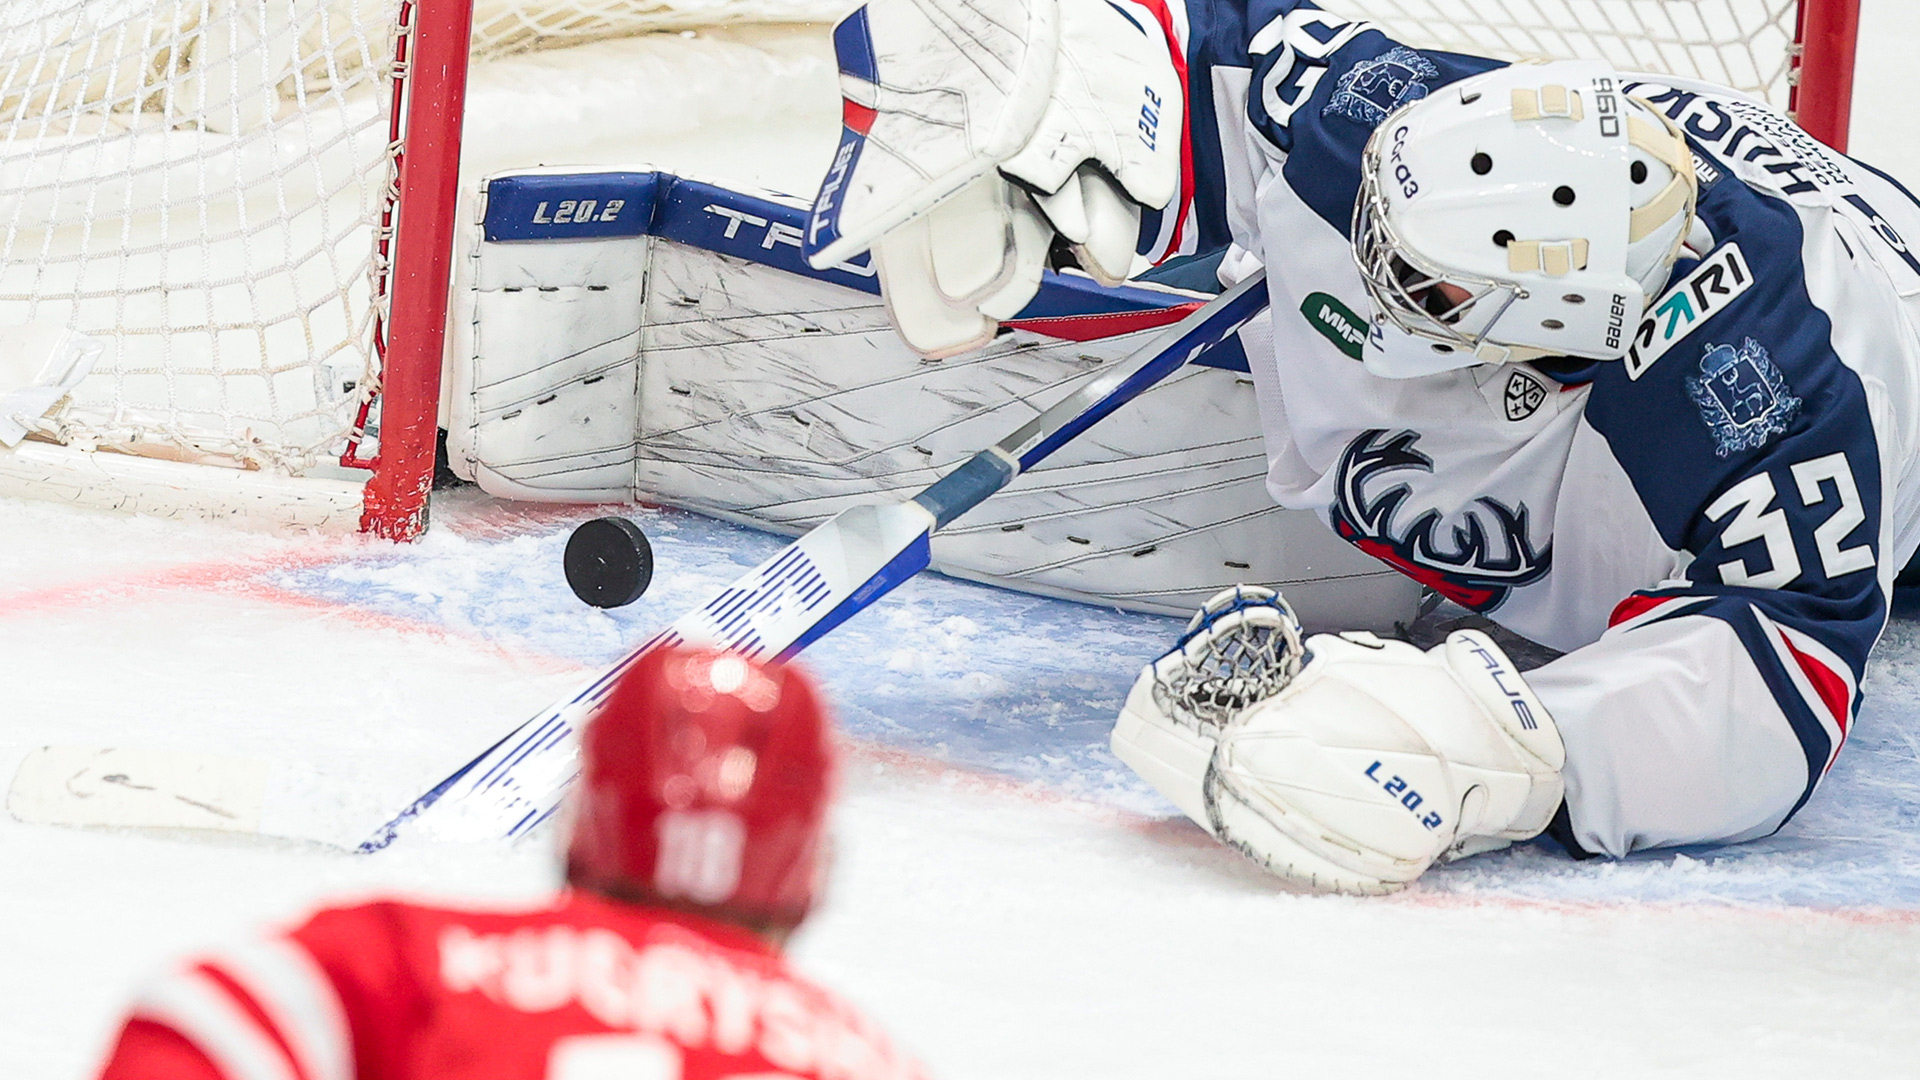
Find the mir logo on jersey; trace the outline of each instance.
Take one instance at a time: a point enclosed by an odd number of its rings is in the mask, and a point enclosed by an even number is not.
[[[1380,475],[1401,471],[1432,474],[1432,459],[1413,448],[1421,434],[1407,429],[1393,434],[1376,428],[1359,435],[1343,452],[1337,470],[1336,502],[1330,509],[1330,522],[1343,539],[1470,610],[1485,612],[1498,607],[1515,588],[1537,581],[1550,571],[1551,543],[1536,550],[1528,534],[1528,510],[1523,504],[1511,508],[1487,496],[1472,501],[1492,519],[1492,534],[1477,509],[1467,509],[1452,530],[1452,547],[1444,549],[1435,537],[1445,516],[1440,509],[1429,507],[1412,512],[1413,520],[1403,528],[1396,528],[1395,518],[1414,498],[1411,486],[1404,481],[1370,497],[1367,488]]]
[[[1303,300],[1300,311],[1310,325],[1344,354],[1355,360],[1361,360],[1368,335],[1368,322],[1338,298],[1323,292],[1312,292]]]

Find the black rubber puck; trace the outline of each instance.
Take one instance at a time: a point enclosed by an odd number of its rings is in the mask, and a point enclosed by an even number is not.
[[[653,572],[653,554],[649,541],[638,525],[626,518],[614,516],[587,521],[575,529],[566,546],[563,563],[566,578],[575,595],[588,604],[601,608],[613,608],[630,604],[642,596],[650,584]]]

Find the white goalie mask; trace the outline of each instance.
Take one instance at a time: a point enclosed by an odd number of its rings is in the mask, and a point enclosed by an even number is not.
[[[1621,76],[1604,62],[1564,61],[1506,67],[1452,84],[1390,115],[1376,128],[1365,150],[1352,230],[1355,259],[1374,307],[1363,359],[1370,372],[1392,378],[1416,377],[1469,366],[1559,356],[1618,360],[1647,303],[1664,285],[1693,221],[1697,190],[1690,152],[1677,128],[1657,110],[1620,92]]]

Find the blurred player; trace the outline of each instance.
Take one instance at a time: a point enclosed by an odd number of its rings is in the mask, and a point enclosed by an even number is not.
[[[801,671],[709,652],[660,650],[636,663],[586,732],[565,870],[569,889],[549,908],[506,912],[432,908],[396,901],[326,910],[284,935],[212,954],[150,986],[136,1001],[101,1080],[773,1080],[916,1080],[923,1072],[852,1008],[789,971],[780,947],[818,898],[825,861],[824,823],[833,771],[828,722],[817,692]]]
[[[1519,65],[1403,46],[1382,27],[1293,0],[872,0],[836,28],[846,119],[840,151],[814,204],[805,244],[818,266],[872,247],[890,313],[910,344],[935,357],[981,344],[1027,302],[1045,266],[1070,261],[1103,280],[1125,276],[1134,258],[1212,252],[1227,284],[1265,269],[1271,310],[1241,333],[1262,413],[1270,492],[1284,506],[1315,510],[1342,537],[1448,598],[1565,655],[1522,676],[1490,638],[1463,631],[1430,652],[1360,633],[1300,639],[1289,611],[1267,592],[1228,593],[1206,608],[1177,648],[1142,675],[1112,735],[1115,752],[1214,834],[1279,874],[1317,888],[1376,893],[1404,886],[1433,864],[1550,831],[1577,855],[1751,839],[1775,832],[1815,793],[1858,714],[1868,654],[1886,621],[1895,573],[1920,548],[1920,471],[1920,203],[1891,179],[1818,143],[1781,114],[1728,88],[1579,61]]]

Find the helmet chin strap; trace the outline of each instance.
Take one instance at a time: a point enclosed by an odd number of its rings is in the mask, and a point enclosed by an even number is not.
[[[1671,276],[1672,266],[1697,229],[1698,182],[1690,149],[1677,126],[1661,112],[1637,98],[1628,97],[1632,110],[1628,117],[1629,144],[1668,168],[1672,174],[1661,190],[1631,210],[1629,232],[1629,267],[1644,260],[1644,270],[1634,275],[1640,281],[1649,305],[1656,299]],[[1658,250],[1649,256],[1648,247],[1657,246]]]

